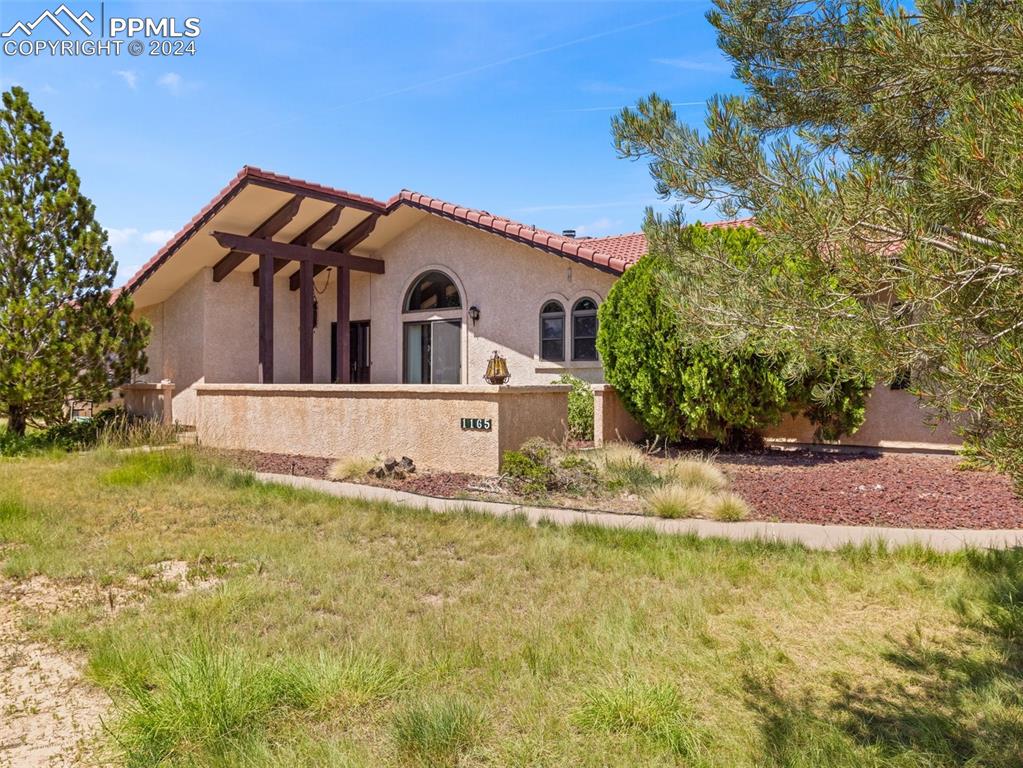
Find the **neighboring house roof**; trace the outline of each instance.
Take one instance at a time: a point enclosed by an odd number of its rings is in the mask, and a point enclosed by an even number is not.
[[[488,212],[451,203],[406,189],[385,201],[275,173],[246,165],[234,178],[147,262],[128,281],[121,289],[133,293],[184,244],[222,210],[249,184],[282,191],[385,216],[400,207],[405,206],[467,225],[495,235],[615,274],[621,274],[646,252],[646,239],[642,233],[596,238],[571,238],[523,224]],[[708,226],[728,226],[746,223],[750,220],[709,224]]]

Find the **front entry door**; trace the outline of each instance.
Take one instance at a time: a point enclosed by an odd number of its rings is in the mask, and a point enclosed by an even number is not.
[[[370,383],[370,322],[366,321],[350,322],[350,383]],[[337,331],[337,322],[331,322],[331,381],[337,381],[337,349],[336,345]]]

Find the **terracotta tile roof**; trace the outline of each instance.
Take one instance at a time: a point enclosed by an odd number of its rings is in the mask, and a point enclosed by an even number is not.
[[[247,184],[252,183],[386,215],[402,205],[421,210],[489,232],[511,240],[615,274],[621,274],[646,252],[646,240],[642,233],[596,238],[572,238],[526,225],[480,210],[454,204],[410,190],[404,190],[385,202],[373,198],[275,173],[251,166],[245,166],[235,177],[144,265],[128,281],[121,289],[132,293],[186,242],[232,200]],[[706,226],[733,226],[750,223],[751,218],[730,222],[718,222]]]
[[[618,235],[590,238],[583,241],[622,260],[628,264],[636,263],[647,251],[647,240],[643,232]]]
[[[519,223],[484,211],[457,205],[409,190],[403,191],[389,202],[389,207],[405,204],[456,221],[466,224],[539,249],[575,260],[615,274],[621,274],[632,263],[595,245],[590,241],[567,237]]]

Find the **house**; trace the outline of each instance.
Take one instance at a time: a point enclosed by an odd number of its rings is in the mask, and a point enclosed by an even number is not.
[[[597,311],[617,277],[642,256],[647,246],[642,234],[587,239],[549,232],[407,190],[383,201],[247,166],[126,284],[138,312],[152,323],[148,374],[135,385],[138,390],[173,386],[173,419],[197,427],[200,439],[214,445],[315,455],[418,450],[418,462],[494,472],[502,451],[534,434],[557,437],[563,430],[566,388],[550,386],[566,371],[599,386],[604,380],[596,349]],[[598,436],[635,435],[635,426],[606,387],[598,387]],[[947,438],[923,440],[920,411],[912,400],[895,405],[902,433],[871,438],[937,443]],[[511,378],[507,387],[486,386],[483,378],[494,352],[505,359]],[[781,438],[801,440],[806,427],[795,421],[779,430]]]

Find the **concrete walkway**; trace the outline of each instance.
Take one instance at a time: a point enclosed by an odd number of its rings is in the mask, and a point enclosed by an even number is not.
[[[655,531],[659,533],[678,535],[694,534],[702,538],[714,537],[735,540],[755,539],[772,542],[799,543],[811,549],[831,550],[844,546],[883,542],[891,548],[914,544],[926,546],[943,553],[968,548],[984,549],[1023,546],[1023,530],[924,529],[810,524],[756,521],[727,523],[700,519],[666,519],[637,515],[527,506],[506,503],[431,497],[379,487],[297,476],[268,473],[254,473],[259,480],[322,492],[333,496],[379,502],[394,503],[441,513],[472,511],[496,516],[525,516],[531,524],[547,521],[563,525],[582,523],[612,528]]]

